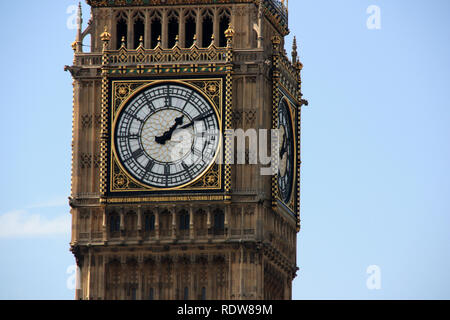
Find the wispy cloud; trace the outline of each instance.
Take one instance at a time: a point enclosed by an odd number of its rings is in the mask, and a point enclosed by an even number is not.
[[[62,199],[56,199],[44,203],[27,206],[25,210],[15,210],[4,214],[0,214],[0,239],[11,238],[23,238],[42,237],[60,235],[66,235],[70,234],[70,230],[71,218],[68,212],[65,214],[54,215],[50,218],[43,213],[46,209],[57,208],[67,205],[67,201],[64,202]],[[34,210],[39,211],[38,213],[33,213]]]
[[[68,199],[66,198],[56,198],[45,202],[39,203],[28,206],[27,209],[47,208],[61,207],[67,205],[68,205]]]

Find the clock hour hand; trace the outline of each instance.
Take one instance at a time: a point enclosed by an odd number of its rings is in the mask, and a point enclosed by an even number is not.
[[[192,120],[191,123],[187,124],[180,128],[181,129],[186,129],[193,126],[196,123],[194,122],[202,121],[210,117],[215,113],[211,112],[205,115],[200,115]]]
[[[158,144],[165,145],[167,141],[171,140],[173,134],[178,127],[183,124],[184,115],[180,117],[175,119],[175,124],[166,132],[161,136],[159,137],[155,137],[155,140]]]

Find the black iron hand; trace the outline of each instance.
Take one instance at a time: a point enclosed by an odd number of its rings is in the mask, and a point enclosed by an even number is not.
[[[287,138],[286,133],[283,138],[283,142],[282,147],[280,151],[280,159],[283,159],[284,155],[287,151],[288,146],[287,145]]]
[[[173,134],[178,127],[183,124],[184,115],[180,117],[175,119],[175,124],[166,132],[163,135],[159,137],[155,137],[155,140],[158,144],[165,145],[167,141],[171,140]]]
[[[215,113],[211,112],[205,115],[200,115],[192,120],[192,122],[180,128],[181,129],[186,129],[194,125],[195,123],[196,122],[204,120],[210,117]]]

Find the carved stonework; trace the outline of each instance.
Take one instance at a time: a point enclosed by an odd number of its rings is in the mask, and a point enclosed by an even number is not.
[[[212,148],[218,159],[232,161],[231,142],[223,138],[234,128],[264,130],[277,129],[279,100],[288,99],[295,122],[296,172],[300,165],[300,107],[306,103],[301,94],[301,66],[296,48],[291,62],[282,48],[283,37],[288,33],[287,7],[279,0],[87,0],[94,9],[87,30],[77,29],[73,66],[66,67],[74,79],[73,148],[72,191],[70,199],[72,222],[71,250],[80,269],[80,287],[76,292],[76,299],[143,300],[175,300],[291,299],[292,282],[296,275],[296,246],[299,211],[300,188],[298,175],[290,201],[282,203],[277,194],[276,177],[260,175],[259,166],[212,162],[196,177],[174,188],[153,188],[139,180],[124,163],[132,158],[120,158],[116,144],[121,139],[135,140],[142,124],[158,112],[183,108],[170,100],[171,89],[154,100],[161,106],[143,116],[138,112],[127,118],[133,130],[120,132],[118,123],[135,99],[141,97],[135,108],[152,105],[140,94],[160,83],[177,84],[199,94],[209,106],[190,118],[191,124],[183,122],[183,126],[206,126],[208,119],[200,116],[210,110],[217,121],[221,148]],[[162,146],[172,141],[168,136],[180,127],[176,117],[167,121],[167,135],[150,130],[147,139]],[[144,150],[138,142],[125,151],[139,158]],[[89,33],[92,39],[92,52],[83,52],[83,39]],[[246,164],[258,157],[247,149],[245,155]],[[177,32],[170,31],[169,24],[171,20],[179,22]],[[211,18],[211,26],[197,25],[205,18]],[[151,163],[146,163],[144,173],[148,174],[152,171]],[[186,29],[187,18],[195,23]],[[202,158],[207,149],[201,149]]]

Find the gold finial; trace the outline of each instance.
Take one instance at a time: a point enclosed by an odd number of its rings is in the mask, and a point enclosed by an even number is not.
[[[210,46],[213,46],[215,43],[215,37],[213,33],[211,37],[211,42]]]
[[[273,44],[277,45],[281,44],[281,38],[279,36],[276,36],[272,37],[272,40]]]
[[[124,47],[126,46],[126,40],[125,36],[122,36],[121,42],[121,46]]]
[[[72,48],[75,52],[77,49],[77,41],[74,41],[71,45]]]
[[[100,36],[101,40],[104,42],[109,42],[111,39],[111,35],[108,31],[108,29],[106,25],[105,24],[104,31]]]
[[[158,36],[157,41],[157,47],[160,47],[161,45],[161,36]]]
[[[139,39],[139,46],[142,47],[144,46],[144,41],[143,36],[140,36]]]
[[[235,32],[233,27],[230,22],[228,29],[225,32],[225,37],[228,38],[232,38],[234,36]]]
[[[175,39],[175,43],[174,47],[179,46],[179,35],[176,35]]]

